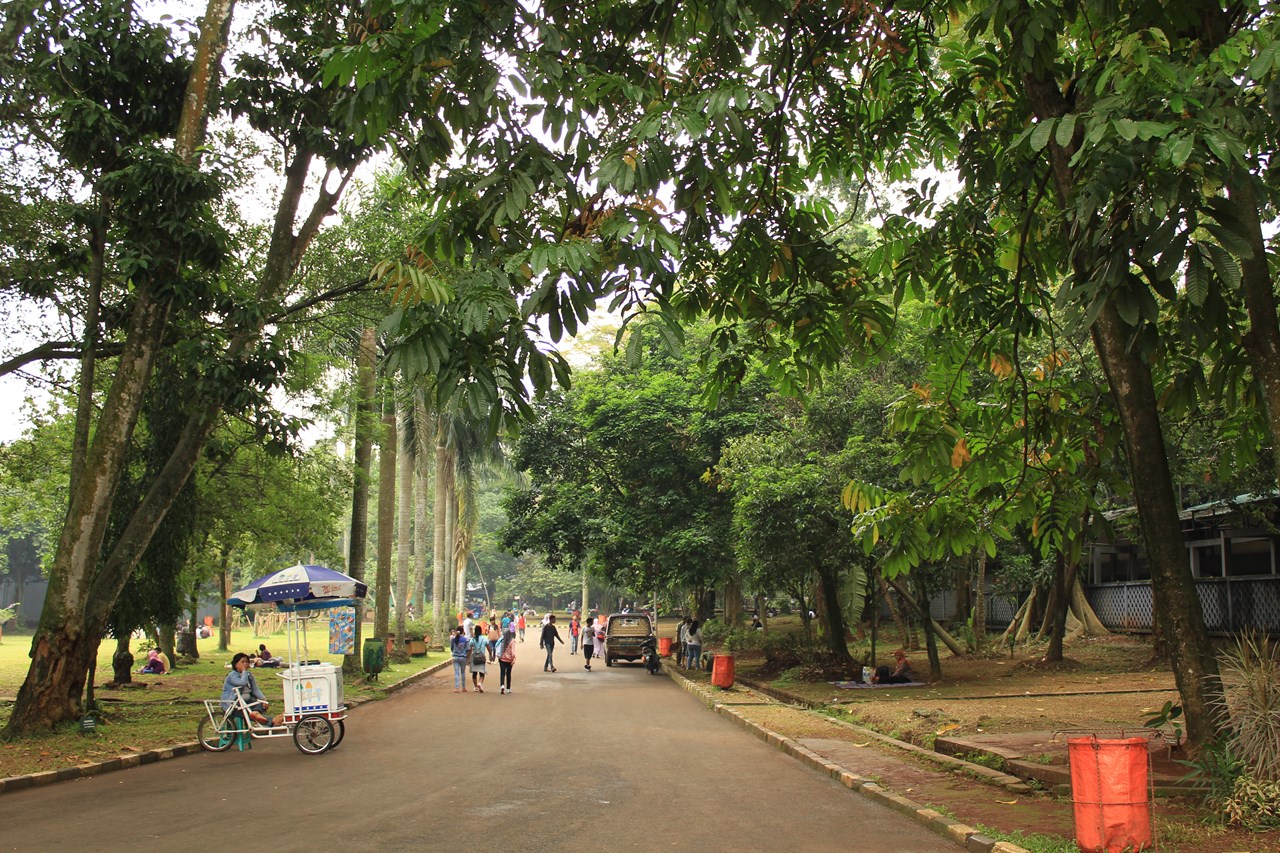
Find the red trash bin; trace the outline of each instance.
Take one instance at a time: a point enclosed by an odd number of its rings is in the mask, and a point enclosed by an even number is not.
[[[714,655],[713,660],[713,665],[711,683],[715,686],[727,690],[733,686],[735,675],[735,661],[732,655]]]
[[[1068,739],[1068,749],[1076,839],[1079,846],[1086,853],[1114,853],[1145,850],[1153,846],[1149,776],[1148,740],[1142,737],[1106,738],[1089,736]]]
[[[660,657],[669,657],[671,654],[672,638],[668,637],[660,637],[658,640],[658,653]]]

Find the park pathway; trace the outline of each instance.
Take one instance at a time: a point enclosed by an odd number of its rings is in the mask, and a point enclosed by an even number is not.
[[[706,709],[665,677],[651,677],[636,666],[582,668],[581,657],[558,653],[560,673],[543,674],[537,645],[526,641],[516,664],[514,695],[498,695],[495,670],[486,694],[454,694],[449,670],[350,714],[345,741],[329,755],[303,756],[287,739],[256,741],[251,752],[209,753],[0,796],[0,850],[256,851],[399,850],[609,851],[623,850],[706,851],[952,851],[960,849],[914,822],[823,777]]]

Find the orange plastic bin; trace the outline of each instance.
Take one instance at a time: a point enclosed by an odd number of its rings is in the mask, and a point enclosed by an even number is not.
[[[668,637],[660,637],[658,640],[658,653],[660,657],[669,657],[671,654],[672,638]]]
[[[1140,737],[1110,738],[1087,736],[1068,739],[1068,746],[1076,840],[1081,850],[1087,853],[1114,853],[1145,850],[1153,846],[1149,776],[1148,739]]]
[[[733,686],[735,677],[735,661],[733,655],[715,655],[713,659],[712,677],[711,681],[714,686],[724,689],[729,689]]]

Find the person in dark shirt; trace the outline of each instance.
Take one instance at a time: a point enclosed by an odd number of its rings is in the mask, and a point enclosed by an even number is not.
[[[557,641],[563,643],[555,624],[555,615],[551,614],[541,630],[540,648],[546,648],[546,660],[544,666],[544,671],[557,672],[553,662],[553,656],[554,646]]]

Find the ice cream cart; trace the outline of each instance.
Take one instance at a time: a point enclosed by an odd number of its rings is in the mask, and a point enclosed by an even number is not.
[[[288,645],[287,666],[276,674],[283,680],[284,711],[278,725],[263,724],[252,720],[246,700],[238,694],[232,701],[205,700],[206,712],[198,725],[198,740],[209,751],[224,751],[246,738],[292,737],[297,748],[305,754],[318,754],[339,746],[345,734],[346,711],[341,670],[337,666],[311,659],[307,643],[307,622],[335,607],[351,606],[368,592],[365,583],[325,567],[297,565],[261,578],[227,598],[232,606],[275,609],[285,614]]]

